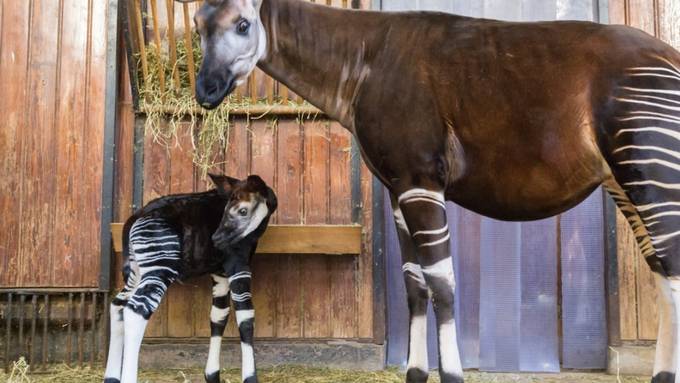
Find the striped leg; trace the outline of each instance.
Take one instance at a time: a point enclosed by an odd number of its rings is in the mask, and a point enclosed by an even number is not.
[[[229,284],[241,341],[242,361],[242,379],[244,383],[257,383],[256,371],[253,347],[254,327],[254,310],[252,302],[251,285],[251,273],[249,267],[239,267],[237,272],[229,277]]]
[[[205,380],[209,383],[220,383],[219,375],[220,365],[220,353],[223,334],[228,320],[230,299],[229,298],[229,283],[227,278],[223,276],[212,274],[213,283],[212,294],[212,305],[210,315],[210,319],[211,337],[208,358],[205,370]]]
[[[402,213],[394,196],[392,202],[395,222],[399,239],[402,258],[402,266],[409,311],[409,338],[407,372],[406,383],[421,383],[427,381],[429,368],[428,363],[427,340],[427,309],[429,293],[417,256],[415,247]]]
[[[129,291],[126,286],[112,301],[110,308],[110,336],[108,357],[104,377],[104,383],[116,383],[120,382],[123,357],[124,324],[123,315],[123,310],[127,302]]]
[[[420,189],[410,189],[399,196],[398,202],[417,250],[419,262],[422,268],[422,273],[429,289],[436,317],[439,349],[439,372],[442,383],[458,383],[463,382],[463,373],[458,349],[454,313],[454,295],[455,285],[452,261],[450,255],[449,234],[443,193]]]
[[[132,227],[130,233],[130,250],[132,254],[131,268],[133,275],[139,276],[139,281],[132,292],[123,311],[124,324],[125,328],[123,354],[122,383],[133,383],[137,381],[138,357],[143,336],[149,319],[158,307],[167,289],[179,277],[181,247],[179,237],[171,226],[161,219],[145,218],[137,221]]]

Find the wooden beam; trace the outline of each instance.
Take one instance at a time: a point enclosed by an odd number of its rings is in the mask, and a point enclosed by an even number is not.
[[[270,225],[259,242],[257,254],[313,254],[336,255],[359,255],[361,251],[361,225]],[[111,227],[114,249],[117,253],[122,251],[122,223],[112,223]]]

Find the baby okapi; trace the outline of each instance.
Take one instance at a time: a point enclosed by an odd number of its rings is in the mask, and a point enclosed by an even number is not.
[[[250,290],[251,276],[249,264],[257,246],[257,242],[266,229],[270,217],[277,207],[276,196],[260,177],[252,175],[242,181],[230,177],[210,175],[217,189],[201,193],[165,196],[152,201],[127,220],[123,232],[123,255],[125,259],[123,270],[125,286],[111,303],[111,339],[104,383],[118,382],[129,383],[136,382],[139,350],[148,320],[158,306],[169,285],[175,281],[211,273],[213,281],[213,298],[210,316],[211,338],[208,359],[205,370],[206,382],[219,382],[219,357],[222,337],[229,313],[230,295],[234,303],[241,341],[243,382],[257,383],[252,343],[254,326],[254,313]]]

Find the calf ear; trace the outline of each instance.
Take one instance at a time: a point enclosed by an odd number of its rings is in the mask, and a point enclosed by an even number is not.
[[[277,209],[278,203],[277,198],[274,192],[271,188],[267,187],[267,191],[266,202],[269,212],[269,214],[273,214],[276,209]]]
[[[223,175],[208,174],[220,193],[225,194],[230,194],[240,180]]]

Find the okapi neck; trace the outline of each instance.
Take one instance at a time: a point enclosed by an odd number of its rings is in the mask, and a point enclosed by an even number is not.
[[[267,34],[268,47],[266,57],[257,64],[263,71],[282,83],[339,122],[346,128],[353,132],[353,102],[361,85],[370,72],[369,58],[374,46],[375,36],[366,32],[375,21],[369,16],[377,13],[338,9],[297,0],[263,0],[261,11],[261,19]]]

